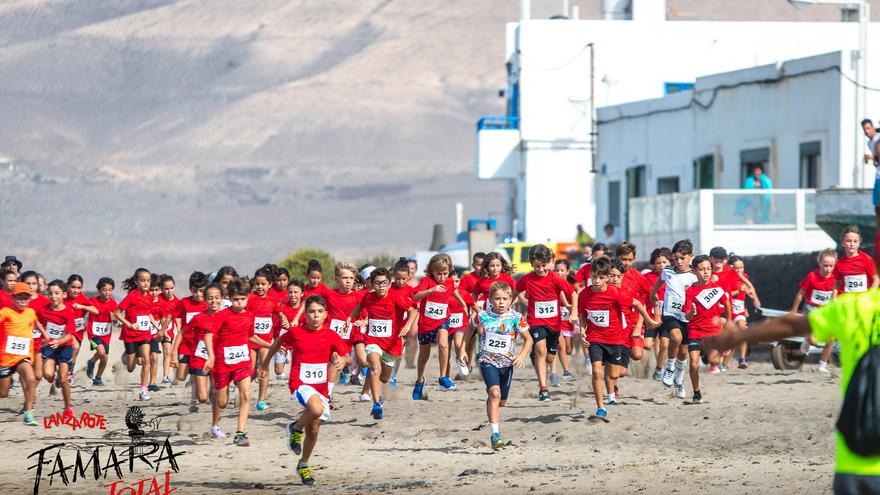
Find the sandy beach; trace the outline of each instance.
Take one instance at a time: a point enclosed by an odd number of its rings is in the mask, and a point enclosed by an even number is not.
[[[337,385],[334,399],[342,406],[323,427],[311,465],[318,484],[313,488],[302,487],[294,471],[296,459],[287,449],[284,426],[298,410],[288,396],[286,383],[272,378],[267,411],[252,411],[248,425],[251,448],[234,447],[230,438],[210,439],[210,407],[204,404],[198,413],[188,413],[189,391],[182,383],[153,393],[150,402],[136,402],[136,375],[106,373],[106,387],[96,390],[87,379],[82,352],[74,381],[73,402],[77,416],[84,412],[106,416],[107,430],[125,430],[124,417],[129,405],[141,406],[148,420],[159,418],[159,426],[147,436],[162,441],[168,435],[180,470],[170,474],[170,487],[176,494],[287,493],[484,493],[788,493],[829,493],[833,474],[834,420],[839,405],[838,376],[815,372],[815,365],[806,365],[803,372],[777,372],[767,362],[755,362],[750,369],[701,376],[705,404],[687,404],[652,379],[626,378],[619,382],[624,404],[609,407],[609,423],[592,423],[587,418],[595,409],[588,375],[584,375],[581,358],[576,358],[576,380],[553,389],[550,404],[536,401],[536,381],[532,369],[516,370],[509,406],[502,410],[501,429],[509,446],[496,453],[489,448],[482,381],[459,381],[457,391],[442,392],[436,384],[436,358],[429,362],[428,400],[415,402],[409,398],[415,370],[403,369],[400,389],[386,392],[385,418],[378,422],[369,417],[370,404],[354,402],[361,387]],[[27,459],[31,453],[59,442],[101,443],[106,430],[82,428],[73,431],[66,425],[44,429],[43,418],[63,410],[60,396],[49,397],[47,383],[40,384],[35,412],[40,427],[26,427],[20,423],[21,388],[13,389],[10,398],[0,401],[4,462],[0,468],[0,482],[7,493],[33,493],[35,458]],[[118,480],[111,469],[106,480],[80,479],[65,486],[57,474],[49,485],[50,463],[43,468],[39,494],[111,493],[110,483]],[[168,466],[167,460],[157,474],[138,461],[130,473],[126,464],[115,494],[139,493],[121,488],[156,475],[161,483]],[[236,410],[227,408],[221,425],[225,432],[234,432]],[[61,453],[64,464],[72,464],[76,452],[67,449]],[[114,340],[112,363],[117,363],[121,346]],[[102,449],[101,464],[105,463],[107,447]],[[141,491],[148,493],[149,481]]]

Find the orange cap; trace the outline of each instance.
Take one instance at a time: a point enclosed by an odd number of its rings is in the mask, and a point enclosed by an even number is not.
[[[30,285],[26,283],[21,282],[17,282],[12,289],[12,294],[13,296],[21,294],[26,294],[31,295],[32,293]]]

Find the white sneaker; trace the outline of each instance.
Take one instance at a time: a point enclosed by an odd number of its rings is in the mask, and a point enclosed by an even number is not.
[[[675,384],[675,393],[677,397],[681,399],[685,399],[687,396],[686,392],[682,384]]]
[[[162,379],[162,381],[161,383],[165,384],[169,384],[173,381],[172,380],[170,377],[166,376]]]
[[[615,395],[613,394],[609,394],[606,398],[605,402],[607,406],[608,405],[616,405],[619,403],[618,402]]]
[[[357,402],[370,402],[373,400],[372,399],[371,395],[367,394],[363,394],[358,397]]]
[[[226,437],[226,435],[221,429],[218,425],[213,425],[210,429],[210,433],[212,437],[217,438],[221,438]]]
[[[143,401],[150,400],[150,398],[146,391],[141,391],[139,394],[139,400]]]
[[[276,375],[276,379],[280,381],[284,381],[288,380],[288,375],[286,374]]]
[[[820,372],[826,373],[830,373],[832,372],[828,369],[827,365],[819,365],[817,370]]]
[[[662,381],[663,385],[670,388],[673,384],[674,370],[669,370],[671,369],[664,368],[662,377]]]
[[[463,361],[458,361],[457,363],[460,369],[460,373],[462,377],[466,376],[468,375],[470,371],[469,367],[462,362]]]

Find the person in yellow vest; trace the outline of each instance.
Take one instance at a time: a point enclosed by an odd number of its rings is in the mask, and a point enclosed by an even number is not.
[[[20,381],[24,394],[24,424],[30,426],[38,426],[33,415],[33,409],[36,387],[36,378],[32,363],[34,359],[34,335],[38,332],[46,336],[44,329],[40,324],[34,310],[28,307],[32,296],[30,285],[18,281],[12,288],[13,306],[0,309],[0,397],[4,398],[8,397],[13,373],[17,372],[20,377]]]

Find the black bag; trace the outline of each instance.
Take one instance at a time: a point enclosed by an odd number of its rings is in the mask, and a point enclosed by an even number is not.
[[[836,426],[841,433],[849,449],[858,455],[867,457],[880,455],[880,345],[872,338],[869,349],[860,359],[851,376]]]

